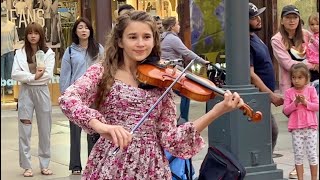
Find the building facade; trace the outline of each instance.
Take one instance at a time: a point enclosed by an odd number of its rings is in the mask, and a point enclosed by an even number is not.
[[[50,84],[52,100],[53,105],[57,105],[57,99],[60,95],[59,90],[59,75],[61,64],[61,58],[65,50],[71,43],[71,30],[74,22],[79,16],[87,17],[92,23],[98,42],[104,45],[105,37],[110,31],[113,23],[117,17],[117,9],[123,4],[131,4],[135,9],[146,11],[153,15],[161,17],[163,19],[170,16],[175,16],[179,18],[181,29],[179,36],[183,40],[187,47],[206,58],[212,62],[224,62],[224,45],[225,41],[224,36],[225,23],[224,10],[224,0],[219,0],[215,1],[209,0],[26,0],[22,1],[12,0],[1,0],[1,7],[5,7],[7,20],[15,22],[19,38],[14,48],[21,48],[24,42],[24,29],[28,23],[34,21],[38,22],[45,28],[46,32],[47,45],[56,52],[55,75]],[[293,4],[298,7],[302,15],[302,19],[306,22],[308,17],[311,12],[319,11],[319,0],[283,0],[279,1],[275,0],[249,0],[259,7],[267,7],[266,12],[261,15],[263,22],[263,30],[258,33],[261,38],[271,49],[270,40],[273,34],[277,32],[278,27],[279,15],[283,6],[289,4]],[[19,85],[15,81],[1,79],[1,87],[9,83],[14,84],[14,89],[13,94],[5,94],[2,90],[1,99],[2,104],[15,102],[18,96]],[[277,75],[278,69],[277,62],[274,60]],[[25,7],[22,11],[20,7]]]

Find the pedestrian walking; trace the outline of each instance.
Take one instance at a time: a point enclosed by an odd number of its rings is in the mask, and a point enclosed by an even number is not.
[[[273,53],[279,65],[280,78],[279,81],[279,89],[282,94],[291,87],[291,79],[289,73],[289,71],[292,65],[302,62],[306,64],[311,73],[311,77],[315,76],[319,76],[319,71],[319,64],[312,64],[307,61],[305,57],[306,51],[305,47],[307,42],[309,42],[309,37],[312,35],[306,30],[302,29],[300,13],[298,9],[293,5],[287,5],[282,8],[280,19],[280,23],[279,30],[271,39],[271,44],[273,49]],[[294,168],[289,174],[289,178],[297,179],[297,174]],[[312,77],[310,81],[313,81]]]
[[[258,9],[253,3],[249,3],[249,12],[250,46],[250,71],[251,83],[255,85],[261,92],[265,92],[269,93],[270,99],[270,106],[272,102],[275,106],[279,106],[283,104],[283,98],[280,96],[274,93],[275,87],[275,74],[273,65],[269,50],[265,43],[254,33],[262,29],[262,22],[260,16],[260,14],[264,12],[266,8],[265,7]],[[272,153],[276,145],[278,134],[278,126],[275,120],[273,115],[271,114],[270,120],[271,124],[272,136]]]
[[[61,65],[60,80],[60,90],[61,94],[73,83],[82,76],[85,72],[90,66],[98,61],[99,57],[103,56],[103,52],[104,50],[103,46],[96,42],[94,38],[94,32],[91,24],[89,20],[85,18],[78,18],[74,24],[72,31],[72,39],[73,43],[66,50],[63,56]],[[82,168],[80,155],[81,147],[81,128],[75,124],[70,121],[70,157],[69,170],[71,170],[73,175],[77,175],[81,174]],[[92,148],[99,137],[97,133],[96,135],[87,135],[88,149],[88,156],[90,153]]]
[[[133,179],[163,179],[168,180],[172,179],[168,161],[165,156],[164,149],[175,156],[188,159],[200,151],[205,146],[200,134],[211,122],[221,115],[244,105],[243,101],[238,94],[227,91],[224,95],[224,100],[215,105],[209,112],[193,122],[188,122],[178,127],[176,125],[176,111],[172,90],[167,94],[147,118],[145,122],[131,135],[130,131],[162,94],[167,89],[155,87],[144,89],[140,87],[137,78],[137,66],[151,57],[160,57],[160,47],[159,34],[152,16],[145,11],[132,11],[119,17],[116,24],[108,38],[105,44],[105,56],[102,62],[92,65],[85,74],[66,90],[59,99],[61,109],[69,118],[73,122],[77,124],[89,133],[97,132],[102,136],[95,145],[89,157],[82,179]],[[113,152],[119,145],[120,151],[114,155]],[[90,108],[91,104],[96,104],[96,109]]]
[[[311,176],[311,180],[317,180],[318,167],[317,142],[318,138],[317,137],[318,122],[316,112],[319,111],[319,101],[318,96],[314,87],[310,85],[310,74],[308,69],[306,65],[302,63],[299,63],[292,66],[290,70],[290,74],[293,85],[294,86],[285,91],[285,99],[284,104],[283,111],[285,115],[289,116],[288,127],[289,132],[291,132],[292,136],[292,143],[294,152],[295,166],[297,173],[298,179],[301,180],[303,179],[303,175],[304,169],[303,165],[304,155],[304,151],[305,147],[310,166]]]
[[[48,168],[51,156],[50,145],[50,136],[52,124],[52,119],[51,115],[52,111],[51,100],[48,84],[53,76],[53,71],[55,59],[55,54],[51,49],[46,46],[44,31],[40,24],[33,22],[28,24],[25,30],[25,45],[20,49],[16,50],[12,70],[12,79],[13,79],[21,83],[18,101],[18,110],[19,148],[19,159],[20,167],[24,169],[23,177],[33,177],[33,172],[31,162],[30,144],[31,136],[33,113],[35,110],[37,122],[39,142],[39,149],[38,153],[40,164],[41,174],[46,175],[51,175],[54,173]],[[35,57],[40,50],[45,53],[40,57]]]
[[[186,64],[192,60],[197,58],[197,62],[199,62],[205,65],[209,63],[209,61],[207,61],[197,55],[186,47],[178,36],[179,31],[180,33],[180,28],[179,21],[175,18],[177,17],[169,17],[165,19],[164,19],[162,23],[163,25],[164,31],[161,35],[161,58],[168,61],[172,60],[176,60],[180,59],[184,61],[184,63],[176,63],[177,65],[181,65]],[[180,111],[180,117],[187,121],[188,121],[189,117],[189,115],[190,99],[182,95],[181,95],[177,92],[178,95],[181,96]]]

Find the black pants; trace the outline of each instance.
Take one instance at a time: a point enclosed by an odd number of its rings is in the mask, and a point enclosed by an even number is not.
[[[69,121],[70,123],[70,144],[71,146],[70,151],[70,155],[69,170],[82,170],[81,161],[81,152],[80,154],[81,146],[81,128],[75,124]],[[87,134],[88,152],[88,157],[94,145],[99,138],[99,134],[91,135]]]

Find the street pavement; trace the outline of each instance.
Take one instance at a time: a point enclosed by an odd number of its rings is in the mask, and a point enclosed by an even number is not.
[[[69,156],[69,121],[62,113],[58,106],[53,106],[53,114],[52,112],[53,122],[51,136],[51,158],[50,169],[55,173],[50,176],[41,175],[39,167],[39,162],[37,157],[38,151],[38,136],[36,120],[33,120],[33,130],[31,140],[31,149],[34,177],[27,179],[38,180],[46,179],[63,180],[79,180],[82,178],[78,175],[71,175],[68,167],[70,154]],[[8,180],[15,180],[26,179],[22,176],[23,170],[19,166],[18,147],[17,112],[14,107],[16,106],[14,104],[6,107],[1,105],[1,179]],[[274,154],[281,156],[274,158],[274,162],[277,164],[277,168],[283,170],[284,178],[288,178],[288,174],[294,167],[293,155],[291,143],[291,136],[287,129],[287,119],[281,112],[283,107],[276,107],[272,106],[272,112],[277,120],[279,128],[278,142]],[[193,120],[199,117],[205,113],[205,103],[191,101],[190,112],[190,119]],[[193,164],[197,174],[207,151],[208,145],[204,149],[193,158]],[[86,137],[85,133],[82,133],[81,150],[82,166],[85,167],[87,156],[87,150]],[[310,174],[310,169],[307,161],[305,158],[305,180],[311,179]],[[208,143],[208,132],[206,128],[201,134]],[[177,108],[179,111],[179,98],[176,98]]]

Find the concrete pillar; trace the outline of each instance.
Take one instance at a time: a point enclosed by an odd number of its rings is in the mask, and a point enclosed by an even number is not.
[[[95,6],[96,11],[95,15],[96,23],[96,40],[104,46],[107,33],[108,33],[111,31],[112,25],[112,17],[111,0],[96,0]]]
[[[178,12],[178,16],[180,27],[180,31],[179,36],[182,40],[185,45],[190,49],[191,49],[191,36],[190,17],[190,0],[181,0],[179,1],[178,2],[177,10]]]
[[[90,4],[89,0],[81,0],[81,16],[86,18],[91,21],[92,20],[91,17],[91,11]]]
[[[249,121],[248,117],[244,116],[242,111],[238,110],[224,115],[219,118],[208,127],[209,146],[220,145],[225,145],[239,160],[245,167],[247,171],[246,180],[268,180],[283,179],[283,171],[276,168],[276,164],[273,163],[271,142],[270,101],[268,94],[259,92],[255,87],[251,85],[249,69],[249,33],[248,0],[234,1],[236,0],[224,0],[225,4],[225,21],[226,27],[225,32],[226,46],[226,70],[227,74],[226,79],[226,85],[222,89],[228,89],[234,92],[238,92],[247,104],[255,111],[261,111],[263,115],[262,121],[256,123]],[[217,102],[222,101],[222,97],[217,97],[206,104],[206,111],[212,108]]]

